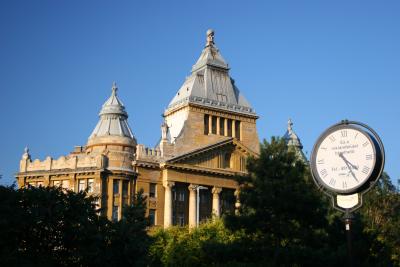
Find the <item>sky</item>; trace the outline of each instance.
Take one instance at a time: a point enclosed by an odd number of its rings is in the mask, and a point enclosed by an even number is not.
[[[12,184],[25,146],[29,147],[33,159],[57,158],[72,151],[75,145],[84,145],[96,124],[101,106],[110,94],[113,80],[118,83],[119,95],[126,107],[131,128],[139,143],[154,147],[160,136],[161,115],[188,75],[205,44],[205,34],[208,28],[215,29],[215,43],[231,68],[230,73],[238,87],[255,109],[259,117],[257,124],[260,139],[284,135],[289,117],[294,121],[294,129],[303,143],[305,152],[309,155],[318,136],[331,125],[345,119],[360,121],[369,125],[380,135],[386,150],[386,170],[396,184],[400,176],[399,152],[400,77],[400,1],[356,1],[352,0],[324,1],[116,1],[35,1],[1,0],[0,5],[0,112],[2,114],[0,132],[0,184]]]

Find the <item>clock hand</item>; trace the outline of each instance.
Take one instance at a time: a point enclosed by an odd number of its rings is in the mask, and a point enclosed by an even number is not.
[[[355,169],[358,170],[358,167],[353,164],[346,159],[343,154],[344,153],[339,153],[339,157],[341,157],[341,158]]]
[[[357,178],[352,170],[352,166],[351,166],[352,164],[346,160],[342,154],[343,153],[339,153],[339,157],[341,157],[347,166],[349,170],[349,171],[353,177],[357,182],[359,182]]]

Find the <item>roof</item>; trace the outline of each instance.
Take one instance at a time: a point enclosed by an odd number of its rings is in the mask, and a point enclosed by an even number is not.
[[[300,159],[304,162],[306,162],[308,161],[302,150],[303,148],[303,146],[300,140],[300,139],[294,131],[293,128],[293,123],[291,119],[288,120],[288,125],[287,130],[283,137],[288,147],[294,149],[295,152],[299,159]]]
[[[112,87],[112,91],[111,95],[103,105],[99,115],[100,118],[95,128],[89,138],[90,139],[97,137],[106,136],[116,136],[127,137],[133,139],[135,139],[129,126],[127,119],[128,115],[122,102],[117,95],[117,91],[118,89],[115,82],[114,82]]]
[[[193,103],[206,106],[212,106],[216,108],[228,110],[241,113],[246,113],[251,115],[255,115],[255,111],[250,104],[235,85],[234,80],[230,77],[228,65],[220,53],[214,42],[214,30],[207,30],[207,43],[195,65],[192,68],[191,75],[185,81],[175,96],[169,104],[167,111],[173,109],[182,104]]]

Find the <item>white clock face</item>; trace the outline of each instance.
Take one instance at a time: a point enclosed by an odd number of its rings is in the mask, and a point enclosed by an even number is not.
[[[364,132],[351,128],[342,128],[328,134],[321,142],[316,149],[316,153],[314,165],[320,179],[326,186],[336,191],[350,191],[364,184],[368,179],[374,169],[375,161],[375,152],[374,145],[369,137]]]

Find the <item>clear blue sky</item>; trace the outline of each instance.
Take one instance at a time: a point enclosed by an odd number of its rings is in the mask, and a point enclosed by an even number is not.
[[[320,133],[330,125],[346,118],[367,123],[379,133],[384,142],[387,154],[386,170],[395,182],[400,176],[400,120],[400,1],[154,1],[30,1],[2,0],[0,4],[0,77],[1,84],[0,173],[4,175],[1,184],[12,184],[25,145],[29,146],[33,158],[43,159],[48,155],[57,158],[72,151],[74,145],[84,145],[97,122],[99,109],[110,93],[111,84],[115,80],[119,86],[119,94],[129,113],[129,122],[139,142],[153,147],[160,135],[161,114],[179,88],[204,47],[206,29],[213,28],[216,32],[215,42],[231,67],[231,75],[259,115],[258,126],[260,139],[284,134],[289,116],[293,119],[295,130],[303,142],[304,150],[309,152]]]

